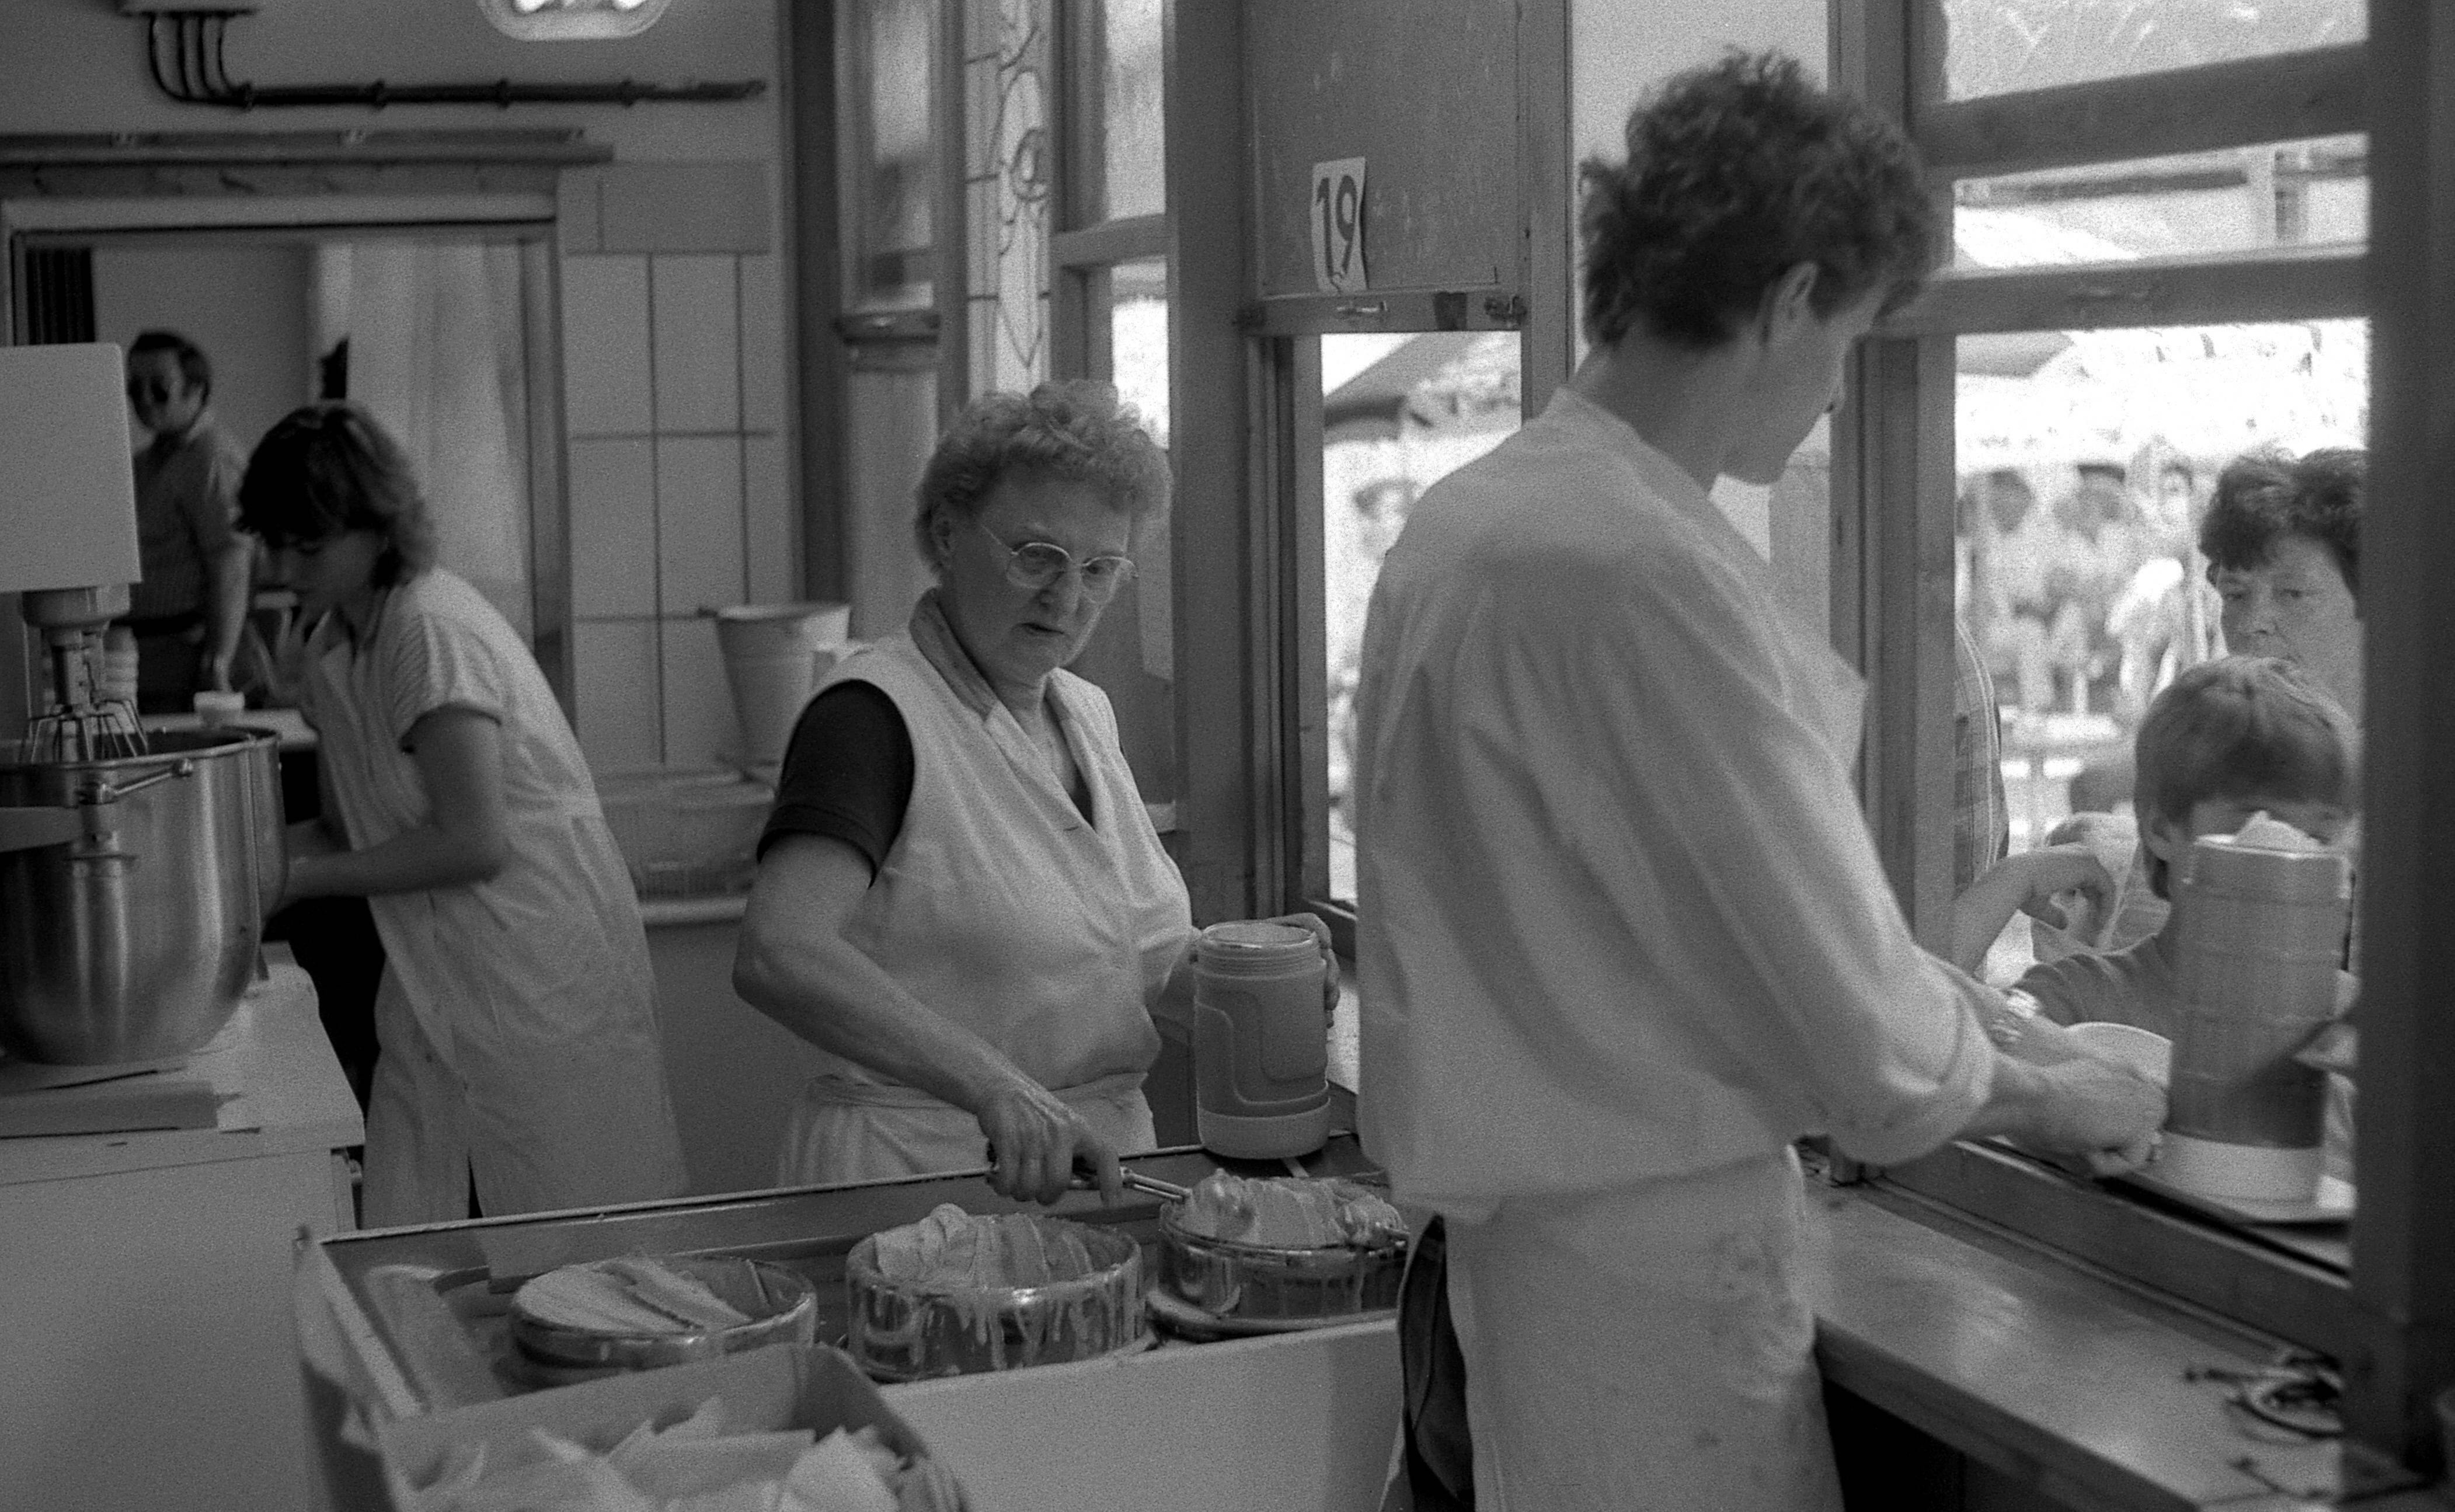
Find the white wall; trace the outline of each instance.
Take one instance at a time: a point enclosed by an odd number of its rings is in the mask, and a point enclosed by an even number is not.
[[[765,80],[764,96],[732,104],[279,109],[242,112],[177,104],[158,93],[145,70],[144,27],[110,0],[0,0],[0,134],[577,129],[616,151],[612,165],[565,174],[560,221],[572,543],[576,576],[576,725],[592,762],[601,767],[707,763],[736,740],[710,624],[692,615],[699,603],[789,596],[801,579],[799,515],[785,412],[788,307],[778,210],[781,200],[779,0],[679,0],[647,33],[621,41],[519,43],[496,31],[473,0],[262,0],[259,12],[229,23],[226,61],[232,78],[262,85],[392,83]],[[0,687],[0,724],[14,700]],[[0,665],[11,635],[0,625]]]
[[[282,415],[313,396],[308,311],[312,252],[305,244],[243,244],[96,248],[93,258],[96,337],[126,348],[139,331],[160,328],[182,333],[204,350],[213,367],[213,412],[229,436],[245,452]],[[143,437],[132,415],[132,436]]]

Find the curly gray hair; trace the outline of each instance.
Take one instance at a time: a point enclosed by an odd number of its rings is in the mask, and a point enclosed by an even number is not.
[[[1109,505],[1128,516],[1138,535],[1142,524],[1168,508],[1172,482],[1166,454],[1149,435],[1134,409],[1121,401],[1113,385],[1088,379],[1044,383],[1027,393],[990,393],[971,403],[946,429],[925,467],[916,491],[915,539],[924,559],[939,565],[934,526],[943,516],[964,522],[976,518],[989,494],[1005,476],[1018,474],[1088,483],[1099,489]]]

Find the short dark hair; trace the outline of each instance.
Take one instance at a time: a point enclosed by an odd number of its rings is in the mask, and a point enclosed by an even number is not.
[[[181,333],[162,329],[149,329],[138,333],[127,349],[129,358],[151,353],[165,352],[174,354],[185,385],[198,390],[203,397],[210,398],[213,382],[212,363],[202,349]]]
[[[2358,599],[2360,537],[2365,490],[2365,452],[2351,447],[2313,450],[2297,460],[2281,452],[2256,452],[2236,457],[2222,470],[2200,533],[2200,548],[2214,569],[2243,571],[2265,565],[2283,539],[2302,535],[2324,547],[2331,554],[2348,591]]]
[[[322,402],[296,409],[270,429],[252,454],[239,489],[239,526],[274,548],[319,542],[352,530],[375,531],[388,542],[374,571],[376,586],[389,586],[434,564],[436,546],[433,524],[405,451],[362,408],[346,402]]]
[[[1823,318],[1880,287],[1888,312],[1913,297],[1937,261],[1942,232],[1915,151],[1902,132],[1860,101],[1818,89],[1794,58],[1734,51],[1715,64],[1677,75],[1628,117],[1623,163],[1593,157],[1581,164],[1584,322],[1589,339],[1607,346],[1636,326],[1687,348],[1707,349],[1734,337],[1785,270],[1808,262],[1818,270],[1810,306]]]
[[[1172,483],[1167,454],[1149,435],[1133,407],[1122,401],[1113,386],[1094,379],[1044,382],[1026,394],[999,391],[980,396],[951,422],[926,464],[916,491],[915,538],[924,558],[936,562],[932,528],[941,515],[976,519],[988,494],[1005,476],[1046,477],[1092,484],[1135,525],[1167,509]]]
[[[2209,798],[2271,798],[2354,807],[2358,800],[2358,734],[2343,708],[2294,665],[2281,658],[2229,657],[2186,668],[2153,702],[2135,738],[2135,807],[2143,834],[2152,817],[2186,827],[2191,810]],[[2170,897],[2164,865],[2149,853],[2149,880],[2159,897]]]

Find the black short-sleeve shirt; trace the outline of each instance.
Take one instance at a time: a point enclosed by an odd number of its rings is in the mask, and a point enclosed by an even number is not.
[[[761,855],[780,837],[790,834],[824,835],[851,845],[868,859],[874,877],[901,831],[914,784],[915,757],[907,725],[890,696],[874,683],[853,680],[836,683],[810,702],[798,719],[780,775],[777,800],[758,844]]]

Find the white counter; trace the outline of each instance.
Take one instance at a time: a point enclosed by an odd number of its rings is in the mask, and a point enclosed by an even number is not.
[[[286,960],[246,999],[230,1026],[189,1067],[230,1093],[218,1128],[0,1140],[0,1505],[70,1512],[177,1507],[183,1512],[282,1512],[310,1505],[308,1444],[292,1317],[292,1246],[301,1229],[329,1233],[352,1227],[350,1184],[339,1151],[364,1139],[358,1110],[319,1025],[312,983]]]

